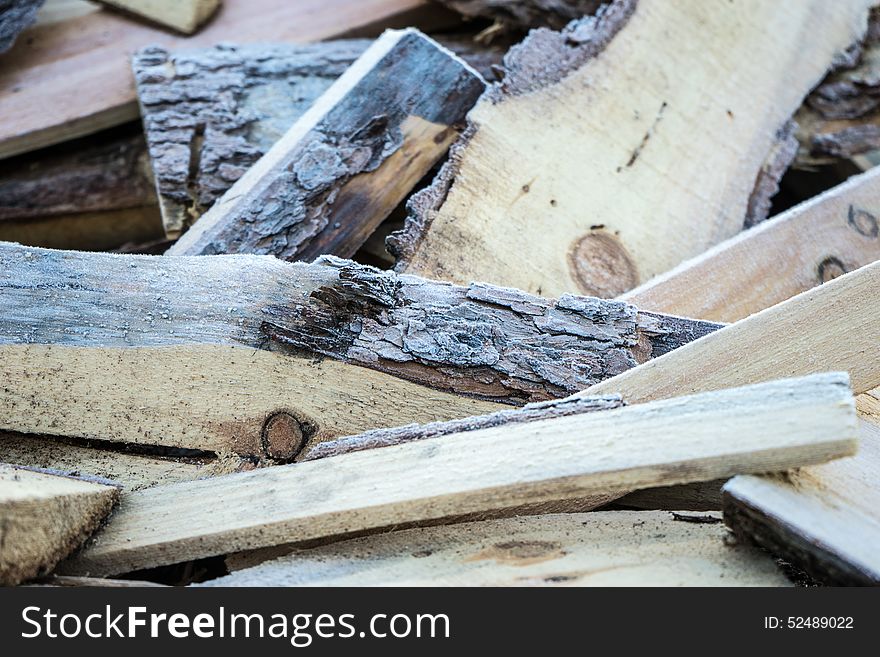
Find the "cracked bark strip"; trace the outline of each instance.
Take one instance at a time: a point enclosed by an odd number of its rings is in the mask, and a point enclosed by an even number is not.
[[[551,296],[574,291],[613,298],[764,218],[770,197],[791,158],[793,144],[786,126],[806,95],[862,34],[869,2],[853,0],[831,6],[818,0],[793,5],[758,1],[675,4],[615,0],[592,15],[572,22],[560,31],[538,28],[504,57],[505,77],[491,87],[468,116],[468,125],[432,186],[412,199],[407,226],[387,240],[399,271],[462,283],[477,279]],[[696,88],[711,89],[711,109],[693,96]],[[809,58],[800,49],[804,32],[823,35],[809,44]],[[681,44],[697,44],[700,57],[685,56]],[[734,69],[748,84],[735,84],[728,73]],[[630,84],[629,71],[640,70],[639,85]],[[608,116],[624,117],[608,131]],[[680,76],[681,66],[688,66],[688,76]],[[687,144],[683,159],[679,144]]]
[[[467,17],[492,19],[504,29],[525,32],[533,28],[544,27],[559,30],[571,21],[594,13],[602,3],[602,0],[529,0],[518,2],[511,2],[507,0],[438,0],[441,4],[445,5]]]
[[[381,427],[441,421],[495,412],[505,405],[550,399],[567,394],[717,328],[715,324],[644,313],[624,303],[569,296],[557,301],[481,284],[462,287],[386,272],[333,258],[328,264],[287,263],[269,256],[160,257],[56,251],[0,243],[0,428],[40,436],[62,436],[232,454],[257,462],[286,462],[320,442]]]
[[[223,44],[212,48],[170,52],[157,46],[135,53],[133,66],[166,232],[176,237],[202,214],[258,160],[369,46],[370,40],[353,39],[307,44]],[[437,39],[468,62],[489,80],[493,78],[492,68],[500,64],[503,50],[476,45],[472,40],[452,35]]]
[[[504,426],[541,419],[548,419],[617,408],[623,405],[621,398],[615,394],[597,397],[554,400],[529,404],[520,409],[500,411],[486,415],[420,425],[414,424],[399,427],[377,429],[353,436],[348,436],[320,443],[298,455],[296,461],[309,461],[364,450],[403,444],[410,442],[493,427]]]
[[[0,53],[4,53],[12,47],[18,35],[32,24],[36,19],[37,12],[45,0],[0,0]]]
[[[349,257],[444,153],[457,135],[456,127],[485,88],[482,78],[464,62],[413,29],[383,35],[203,217],[168,253],[172,255],[206,255],[222,253],[270,254],[289,260],[308,260],[326,253]]]

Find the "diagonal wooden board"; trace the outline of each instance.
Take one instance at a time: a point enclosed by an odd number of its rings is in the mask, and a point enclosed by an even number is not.
[[[720,244],[620,297],[645,309],[717,321],[734,322],[843,274],[880,259],[880,167],[855,177],[842,184]]]
[[[92,481],[40,471],[18,468],[0,462],[0,559],[0,586],[8,586],[50,572],[57,563],[78,548],[106,517],[119,497],[118,489],[104,482]]]
[[[16,383],[0,388],[0,429],[182,447],[287,460],[309,441],[359,433],[372,428],[469,416],[498,410],[501,406],[561,397],[719,328],[717,324],[641,312],[628,304],[568,295],[554,301],[477,283],[465,288],[387,272],[336,259],[321,264],[285,263],[269,256],[152,257],[55,251],[0,244],[0,295],[5,309],[0,321],[0,379]]]
[[[407,228],[388,243],[400,257],[399,270],[457,282],[481,280],[550,295],[576,291],[613,297],[738,233],[748,221],[753,189],[768,187],[759,177],[772,169],[780,176],[787,163],[764,167],[788,120],[839,54],[865,33],[868,4],[865,0],[782,2],[711,0],[685,3],[618,0],[594,17],[572,24],[561,33],[538,29],[507,55],[505,79],[490,89],[470,115],[470,126],[434,186],[415,200]]]
[[[217,15],[201,32],[192,37],[177,36],[165,30],[137,22],[108,11],[96,11],[30,29],[4,57],[0,75],[0,157],[5,157],[94,132],[137,117],[136,95],[130,65],[130,56],[141,48],[151,45],[173,48],[206,46],[225,41],[242,43],[274,41],[315,41],[374,25],[413,21],[415,12],[426,10],[425,0],[341,0],[330,3],[320,0],[225,0]]]
[[[791,586],[770,557],[759,550],[741,545],[730,546],[719,514],[678,515],[660,511],[637,512],[617,511],[519,517],[398,531],[301,550],[284,557],[195,586],[231,586],[607,586]]]
[[[167,251],[167,255],[209,255],[227,253],[268,254],[287,260],[309,261],[326,254],[351,257],[447,151],[465,117],[485,89],[483,78],[460,58],[414,28],[387,31],[368,48],[246,173]]]
[[[779,471],[850,455],[857,447],[855,408],[846,375],[831,373],[634,406],[487,428],[334,457],[127,493],[112,520],[96,540],[61,570],[65,574],[106,575],[240,550],[458,518],[539,510],[545,505],[576,499],[575,508],[589,509],[624,491],[659,485],[716,479],[738,473]],[[205,499],[223,499],[223,505],[204,515]]]

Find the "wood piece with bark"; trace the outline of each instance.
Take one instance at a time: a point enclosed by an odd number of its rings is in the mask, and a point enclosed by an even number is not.
[[[2,531],[2,548],[0,552],[0,585],[9,586],[50,572],[57,563],[78,549],[107,516],[119,497],[119,489],[98,480],[88,480],[10,466],[0,463],[0,527]]]
[[[858,176],[750,230],[746,231],[620,297],[642,308],[718,321],[734,322],[839,276],[880,259],[880,168]]]
[[[440,158],[458,135],[457,128],[486,86],[481,77],[463,61],[416,30],[389,31],[368,48],[298,121],[255,163],[167,253],[171,255],[209,255],[225,253],[251,253],[275,255],[286,260],[310,260],[327,253],[349,258]]]
[[[388,243],[399,259],[398,270],[458,282],[481,280],[551,295],[574,291],[610,297],[621,293],[734,235],[758,217],[748,217],[748,209],[768,206],[758,196],[776,191],[766,178],[785,170],[777,161],[792,150],[778,147],[792,114],[839,54],[864,34],[868,3],[857,0],[831,4],[817,0],[795,3],[738,2],[654,3],[617,0],[592,16],[573,23],[560,32],[538,29],[506,55],[504,81],[494,84],[469,115],[469,127],[431,188],[414,199],[408,227]],[[820,35],[810,40],[804,52],[803,33]],[[639,71],[639,85],[632,84],[630,71]],[[608,130],[608,116],[619,117]]]
[[[846,374],[830,373],[620,408],[502,425],[322,459],[127,493],[109,525],[79,555],[59,568],[60,574],[107,575],[239,550],[419,524],[539,510],[566,500],[577,500],[578,508],[589,509],[624,491],[665,484],[716,479],[738,473],[779,471],[850,455],[858,444],[855,409]],[[204,515],[204,499],[221,499],[225,502],[209,518]]]
[[[193,34],[218,10],[221,4],[220,0],[94,0],[101,4],[133,14],[185,34]]]
[[[801,567],[817,580],[833,585],[880,585],[880,558],[877,548],[880,542],[880,496],[876,483],[880,477],[880,393],[876,391],[859,396],[858,402],[862,423],[862,436],[858,455],[835,463],[798,470],[784,476],[734,477],[723,489],[725,522],[744,540],[753,542]]]
[[[0,379],[16,382],[0,391],[0,429],[172,446],[284,460],[293,458],[306,444],[380,427],[464,417],[500,410],[503,406],[564,396],[719,328],[717,324],[639,311],[626,303],[567,295],[552,301],[510,289],[478,284],[463,287],[400,275],[332,258],[321,264],[286,263],[267,256],[153,257],[55,251],[0,244],[0,295],[5,309],[0,321]],[[119,385],[119,381],[138,381],[136,386]]]
[[[45,0],[0,0],[0,55],[12,47],[19,34],[35,22],[38,10]]]
[[[617,511],[520,517],[398,531],[297,551],[285,557],[194,586],[660,586],[792,586],[770,557],[756,549],[740,545],[730,546],[719,514],[700,515],[701,523],[679,522],[668,511],[638,512]]]
[[[222,44],[215,47],[171,52],[162,47],[150,47],[135,54],[132,61],[145,128],[167,235],[176,237],[202,214],[291,127],[371,43],[365,39],[340,39],[311,44]],[[500,64],[502,52],[495,48],[478,46],[464,36],[444,35],[436,39],[476,68],[486,79],[493,79],[492,67]]]
[[[137,118],[138,111],[129,58],[132,53],[151,45],[172,49],[203,47],[234,40],[239,43],[283,41],[300,42],[315,41],[388,22],[417,20],[430,26],[433,16],[423,16],[426,5],[425,0],[341,0],[332,4],[321,0],[227,0],[218,16],[196,35],[188,37],[174,35],[167,30],[138,22],[99,8],[85,15],[76,15],[51,24],[33,26],[29,33],[34,43],[20,41],[4,58],[0,76],[0,116],[5,117],[0,127],[0,158],[32,150],[98,131]]]

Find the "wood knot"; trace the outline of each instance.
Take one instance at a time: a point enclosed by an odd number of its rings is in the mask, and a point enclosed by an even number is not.
[[[861,209],[857,209],[854,205],[849,205],[847,223],[860,234],[871,239],[876,239],[880,230],[877,219],[870,213]]]
[[[305,433],[299,420],[289,412],[279,411],[268,416],[263,424],[262,433],[262,445],[265,456],[275,460],[286,461],[292,460],[303,449],[305,442]]]
[[[847,273],[847,270],[842,261],[835,257],[827,257],[819,264],[817,272],[820,283],[825,283]]]
[[[613,298],[635,287],[638,282],[638,276],[634,263],[619,239],[615,236],[598,228],[590,232],[575,242],[568,257],[571,274],[583,294],[605,298]]]

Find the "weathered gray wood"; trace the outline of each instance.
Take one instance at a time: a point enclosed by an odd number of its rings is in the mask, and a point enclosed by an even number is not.
[[[289,260],[310,260],[327,252],[349,258],[445,152],[458,134],[456,129],[486,86],[481,77],[462,60],[415,30],[386,31],[326,92],[257,163],[252,166],[170,250],[168,255],[206,255],[222,253],[271,254]]]
[[[12,47],[18,35],[35,21],[37,12],[45,0],[0,0],[0,53],[7,51]]]
[[[527,0],[513,2],[509,0],[436,0],[467,17],[475,17],[492,19],[506,28],[522,32],[539,27],[548,27],[554,29],[562,29],[569,21],[594,13],[603,0]]]
[[[590,509],[623,492],[646,487],[718,479],[738,473],[774,472],[851,455],[858,445],[855,409],[846,374],[831,373],[625,407],[484,428],[329,458],[126,493],[118,511],[96,540],[59,571],[65,574],[105,575],[239,550],[451,520],[540,511],[570,500],[573,508]],[[204,513],[206,499],[223,500],[209,515]]]
[[[329,257],[320,264],[285,263],[271,257],[235,256],[164,258],[56,251],[0,243],[0,293],[5,311],[0,320],[0,344],[36,344],[102,347],[146,347],[199,344],[235,345],[267,350],[287,347],[351,362],[442,389],[509,403],[544,400],[569,394],[718,329],[720,324],[642,312],[627,303],[568,295],[553,301],[511,289],[475,283],[464,287],[384,271]]]
[[[371,41],[348,39],[309,44],[224,44],[211,48],[170,52],[156,46],[135,53],[132,63],[167,235],[177,236],[212,205],[293,125],[369,45]],[[482,47],[463,37],[443,36],[436,40],[460,55],[489,80],[494,66],[501,63],[502,50]]]

